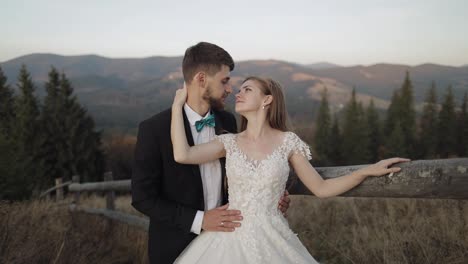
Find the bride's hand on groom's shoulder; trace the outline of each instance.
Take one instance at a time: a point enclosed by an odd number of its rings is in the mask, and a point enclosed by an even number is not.
[[[173,106],[178,107],[182,107],[185,103],[187,99],[187,90],[185,82],[184,83],[183,88],[179,89],[176,90],[176,92],[173,103]]]
[[[362,169],[362,173],[367,176],[382,176],[388,174],[392,174],[401,171],[401,167],[390,167],[394,165],[394,164],[411,161],[410,159],[395,157],[396,158],[392,158],[381,160],[374,164],[368,166]]]

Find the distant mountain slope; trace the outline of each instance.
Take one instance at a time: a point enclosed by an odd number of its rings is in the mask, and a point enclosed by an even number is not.
[[[30,54],[0,64],[10,83],[16,83],[17,75],[22,64],[26,65],[38,87],[38,95],[44,96],[43,84],[52,65],[69,77],[81,102],[86,105],[99,124],[105,127],[135,127],[139,121],[170,106],[174,90],[181,86],[183,82],[181,68],[182,57],[161,57],[112,59],[94,55],[72,56],[64,56],[52,54]],[[331,110],[339,110],[348,101],[352,88],[356,88],[358,99],[366,104],[373,97],[377,107],[384,109],[388,106],[393,91],[401,86],[406,71],[410,72],[414,87],[417,103],[421,103],[432,80],[436,82],[440,98],[446,87],[451,84],[456,98],[461,98],[464,92],[468,91],[468,66],[454,67],[431,64],[425,64],[413,67],[404,65],[380,64],[369,66],[361,66],[343,67],[328,63],[322,63],[311,65],[304,65],[273,60],[238,61],[232,75],[233,84],[236,89],[242,79],[250,75],[258,75],[271,77],[283,84],[287,100],[288,111],[293,118],[312,120],[323,90],[326,86],[329,91]],[[232,108],[233,96],[228,107]]]
[[[335,64],[327,62],[319,62],[317,63],[310,64],[304,65],[307,67],[311,69],[322,69],[337,68],[342,67],[342,66]]]
[[[413,67],[404,65],[380,64],[369,66],[358,66],[316,70],[314,72],[316,75],[335,79],[349,86],[356,86],[357,91],[385,99],[390,99],[394,89],[400,86],[404,77],[405,72],[409,71],[415,90],[416,101],[419,102],[423,101],[427,90],[431,82],[435,81],[439,94],[443,93],[448,85],[452,85],[456,97],[460,97],[468,88],[468,68],[464,67],[458,67],[444,66],[432,64],[425,64]]]

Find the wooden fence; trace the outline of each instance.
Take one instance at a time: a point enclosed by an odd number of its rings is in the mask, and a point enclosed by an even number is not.
[[[380,177],[370,177],[358,186],[342,195],[348,197],[379,197],[412,198],[460,199],[468,199],[468,158],[456,158],[454,159],[432,160],[421,160],[398,164],[403,169],[392,176],[388,175]],[[41,198],[50,198],[51,193],[55,192],[57,201],[63,200],[64,188],[68,188],[68,192],[73,194],[73,202],[69,205],[69,210],[99,215],[147,230],[149,225],[149,219],[120,212],[115,210],[115,192],[131,192],[131,180],[125,180],[113,181],[112,172],[107,172],[104,176],[104,182],[80,183],[80,176],[73,176],[72,181],[63,183],[61,179],[56,179],[56,186],[47,190],[40,195]],[[106,192],[106,209],[88,208],[80,206],[80,196],[81,192]],[[326,167],[315,168],[324,179],[340,177],[367,165],[358,165],[356,166]],[[292,195],[312,195],[297,178],[295,174],[291,173],[288,188]]]

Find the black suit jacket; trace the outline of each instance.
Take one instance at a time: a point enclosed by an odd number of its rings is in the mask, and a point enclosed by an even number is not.
[[[150,264],[172,264],[177,257],[196,236],[190,230],[197,210],[204,211],[204,199],[202,182],[198,165],[187,165],[175,163],[173,153],[173,148],[170,135],[171,109],[168,109],[140,123],[135,152],[131,184],[132,192],[132,206],[150,218],[148,249]],[[225,111],[212,111],[215,115],[215,128],[216,134],[231,133],[237,133],[236,118],[230,113]],[[194,146],[192,134],[188,120],[184,111],[184,122],[186,135],[189,145]],[[221,161],[223,187],[227,186],[225,178],[225,157]],[[223,188],[223,203],[227,202],[227,188]]]

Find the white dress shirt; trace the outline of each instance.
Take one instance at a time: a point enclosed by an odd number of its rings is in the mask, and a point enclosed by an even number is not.
[[[221,185],[222,187],[221,165],[218,159],[216,160],[199,165],[203,188],[205,211],[213,209],[221,205],[222,200]],[[216,134],[214,127],[204,126],[200,132],[196,131],[195,122],[207,117],[210,113],[210,111],[203,117],[201,116],[186,104],[184,106],[184,110],[187,116],[190,126],[195,146],[196,145],[206,143],[214,139]],[[191,232],[200,235],[204,213],[204,211],[197,211],[194,221],[191,228]]]

